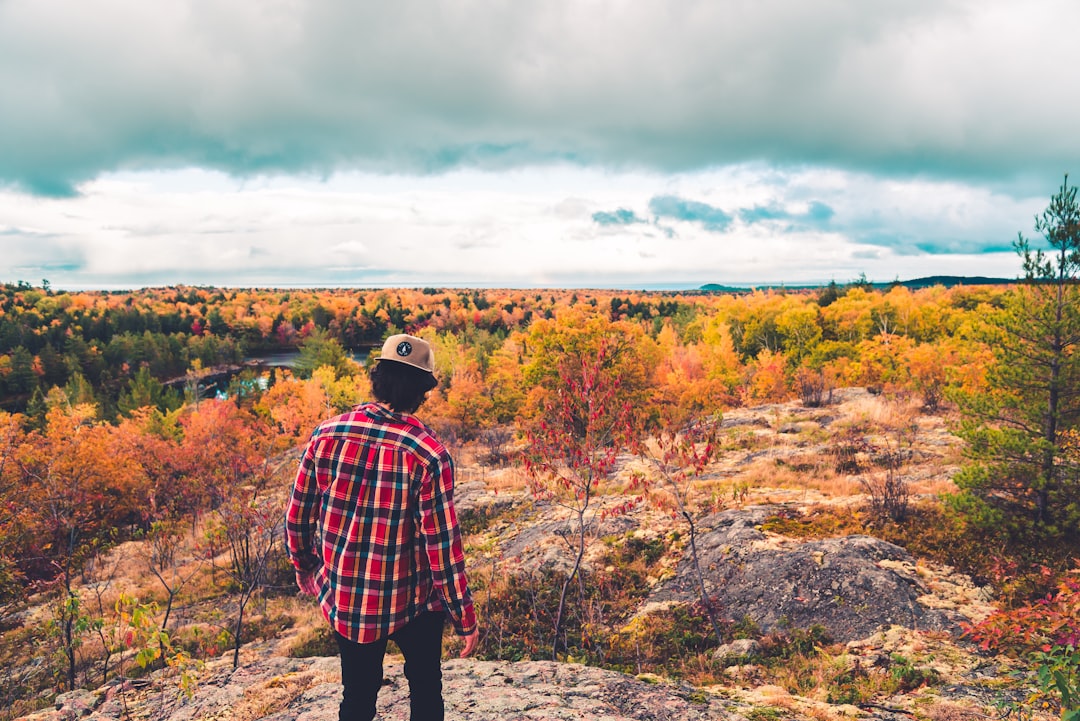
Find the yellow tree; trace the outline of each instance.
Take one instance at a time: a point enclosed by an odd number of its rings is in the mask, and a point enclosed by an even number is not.
[[[625,321],[611,321],[606,317],[574,308],[566,311],[553,320],[541,319],[532,324],[524,341],[526,360],[523,369],[523,378],[530,391],[525,414],[533,417],[554,400],[557,391],[582,372],[583,364],[598,357],[603,348],[603,366],[597,370],[617,386],[616,401],[630,403],[641,413],[649,414],[648,400],[659,359],[656,343],[644,331],[640,325]],[[583,429],[585,420],[579,418],[578,426]]]
[[[858,287],[848,288],[844,295],[826,307],[822,309],[823,324],[830,329],[836,339],[853,343],[857,343],[873,334],[875,330],[873,311],[881,296],[873,291]]]
[[[515,333],[506,339],[500,348],[494,351],[489,359],[485,380],[485,385],[492,404],[491,414],[496,424],[510,424],[516,419],[525,399],[522,359],[523,351],[519,333]]]
[[[446,394],[446,408],[449,418],[462,433],[464,438],[470,438],[480,430],[491,425],[494,404],[487,392],[478,363],[470,359],[458,365],[451,379],[449,388]]]

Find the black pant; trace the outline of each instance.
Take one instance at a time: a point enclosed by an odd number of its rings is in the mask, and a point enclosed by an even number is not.
[[[410,685],[410,721],[444,721],[441,675],[442,636],[445,614],[441,612],[424,612],[389,637],[399,647],[405,659],[404,673]],[[388,638],[365,644],[358,644],[335,633],[340,650],[343,688],[343,698],[339,711],[339,721],[373,721],[376,713],[376,699],[383,680],[383,661]]]

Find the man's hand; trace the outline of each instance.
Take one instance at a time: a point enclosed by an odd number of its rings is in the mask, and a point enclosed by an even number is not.
[[[463,637],[465,646],[460,653],[458,658],[465,658],[472,654],[476,647],[478,642],[478,628],[476,628],[470,633]]]
[[[306,572],[297,570],[296,573],[296,583],[302,593],[307,595],[318,596],[320,590],[314,571]]]

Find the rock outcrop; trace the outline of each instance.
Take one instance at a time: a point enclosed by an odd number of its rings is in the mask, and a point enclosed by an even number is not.
[[[444,683],[447,717],[464,721],[706,721],[734,721],[745,717],[732,712],[739,705],[686,685],[640,679],[615,672],[577,665],[548,662],[493,662],[455,660],[444,663]],[[270,657],[252,660],[233,672],[231,665],[219,661],[205,671],[193,699],[176,699],[174,690],[167,695],[157,694],[124,697],[110,689],[66,695],[57,700],[59,708],[26,717],[25,721],[119,721],[130,716],[155,721],[191,721],[211,719],[242,721],[336,721],[341,694],[337,658],[294,659]],[[409,717],[408,686],[398,662],[387,662],[385,684],[379,698],[379,719],[403,721]]]
[[[881,628],[894,625],[920,630],[955,630],[958,617],[946,611],[926,607],[918,600],[928,592],[921,580],[907,569],[914,567],[914,559],[901,547],[869,536],[852,536],[810,541],[801,541],[767,535],[757,527],[777,508],[757,507],[724,512],[701,520],[697,548],[707,587],[719,602],[723,615],[734,620],[749,618],[764,632],[785,628],[807,628],[815,624],[823,626],[834,640],[844,642],[865,638]],[[678,567],[677,575],[650,596],[650,603],[691,602],[697,599],[697,583],[688,553]]]

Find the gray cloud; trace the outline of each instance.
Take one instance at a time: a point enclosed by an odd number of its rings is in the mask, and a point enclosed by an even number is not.
[[[649,204],[650,211],[658,218],[667,218],[687,222],[701,224],[705,230],[721,232],[727,229],[731,225],[732,217],[720,209],[703,202],[685,199],[674,195],[653,196]]]
[[[592,213],[592,218],[594,222],[600,225],[607,226],[611,225],[620,226],[642,223],[647,221],[637,216],[633,210],[623,208],[619,208],[614,211],[600,211]]]
[[[905,222],[885,225],[876,223],[862,224],[857,221],[847,225],[837,225],[839,231],[856,243],[890,249],[896,254],[907,256],[970,254],[982,255],[1013,252],[1009,241],[1002,241],[1003,234],[981,235],[978,228],[964,229],[953,227],[934,227],[920,219],[913,218]]]
[[[934,238],[916,240],[910,240],[904,247],[908,249],[912,248],[919,252],[931,255],[968,254],[984,254],[1013,253],[1012,243],[1004,243],[997,239],[990,241],[959,237],[946,236]]]
[[[240,0],[223,4],[209,0],[116,0],[105,5],[74,0],[7,0],[0,10],[0,180],[43,195],[71,195],[80,182],[111,170],[203,166],[243,175],[285,173],[325,176],[347,167],[398,173],[431,173],[464,166],[498,169],[555,161],[671,172],[753,160],[779,165],[818,164],[880,172],[1001,180],[1058,173],[1080,158],[1080,95],[1056,91],[1073,85],[1076,54],[1072,30],[1080,23],[1080,5],[1064,0],[927,0],[790,2],[773,0],[738,5],[675,0],[664,2],[585,4],[569,0],[533,4],[499,0],[479,6],[448,0],[403,0],[393,3],[354,3],[337,0]]]
[[[950,209],[926,208],[921,215],[916,208],[899,209],[894,207],[887,212],[871,207],[851,209],[830,220],[828,230],[841,233],[855,243],[889,249],[896,254],[906,256],[938,256],[959,254],[970,255],[982,255],[1012,252],[1008,221],[1003,219],[1010,208],[995,213],[993,208],[983,208],[987,216],[980,218],[948,217]]]
[[[835,214],[834,210],[827,204],[817,201],[811,201],[805,211],[793,212],[778,204],[760,205],[740,210],[738,216],[744,223],[751,224],[765,222],[785,221],[791,224],[793,228],[800,229],[826,227]]]

